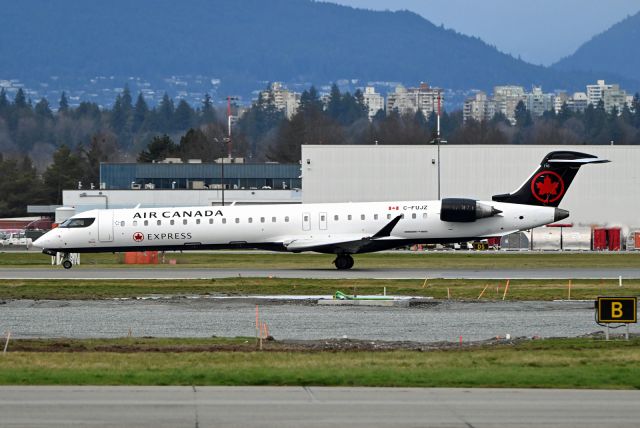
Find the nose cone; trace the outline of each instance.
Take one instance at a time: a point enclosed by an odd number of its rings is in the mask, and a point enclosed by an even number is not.
[[[45,239],[46,234],[45,234],[35,240],[32,244],[34,246],[43,249],[45,246],[46,237]]]
[[[554,222],[556,222],[562,220],[566,218],[570,215],[569,211],[563,209],[557,208],[555,208],[554,217]]]

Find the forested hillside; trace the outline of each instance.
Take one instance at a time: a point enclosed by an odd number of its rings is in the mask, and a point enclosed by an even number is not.
[[[640,12],[625,19],[604,32],[596,36],[584,44],[573,54],[563,59],[553,66],[554,68],[565,71],[574,71],[612,73],[618,74],[629,79],[640,80]]]

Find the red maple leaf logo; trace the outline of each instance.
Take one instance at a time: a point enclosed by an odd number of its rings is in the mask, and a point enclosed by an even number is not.
[[[545,170],[536,174],[531,181],[531,192],[533,197],[544,204],[550,204],[559,200],[563,195],[565,191],[565,186],[564,181],[558,173],[549,170]]]
[[[135,232],[133,236],[133,240],[137,242],[140,242],[144,240],[144,235],[140,232]]]
[[[541,196],[548,195],[556,195],[558,190],[559,182],[557,181],[552,181],[549,176],[546,176],[542,182],[536,182],[536,186],[538,190],[538,194]]]

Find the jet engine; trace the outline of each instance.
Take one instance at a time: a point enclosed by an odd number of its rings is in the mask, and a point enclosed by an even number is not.
[[[472,199],[456,198],[444,198],[441,202],[440,220],[448,222],[473,222],[480,219],[494,216],[503,212],[491,206],[484,204]]]

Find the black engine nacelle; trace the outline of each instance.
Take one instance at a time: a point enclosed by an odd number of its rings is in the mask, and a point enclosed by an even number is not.
[[[502,212],[491,206],[477,202],[476,200],[460,198],[444,198],[441,202],[440,220],[448,222],[473,222],[479,219],[484,218],[491,217]]]

